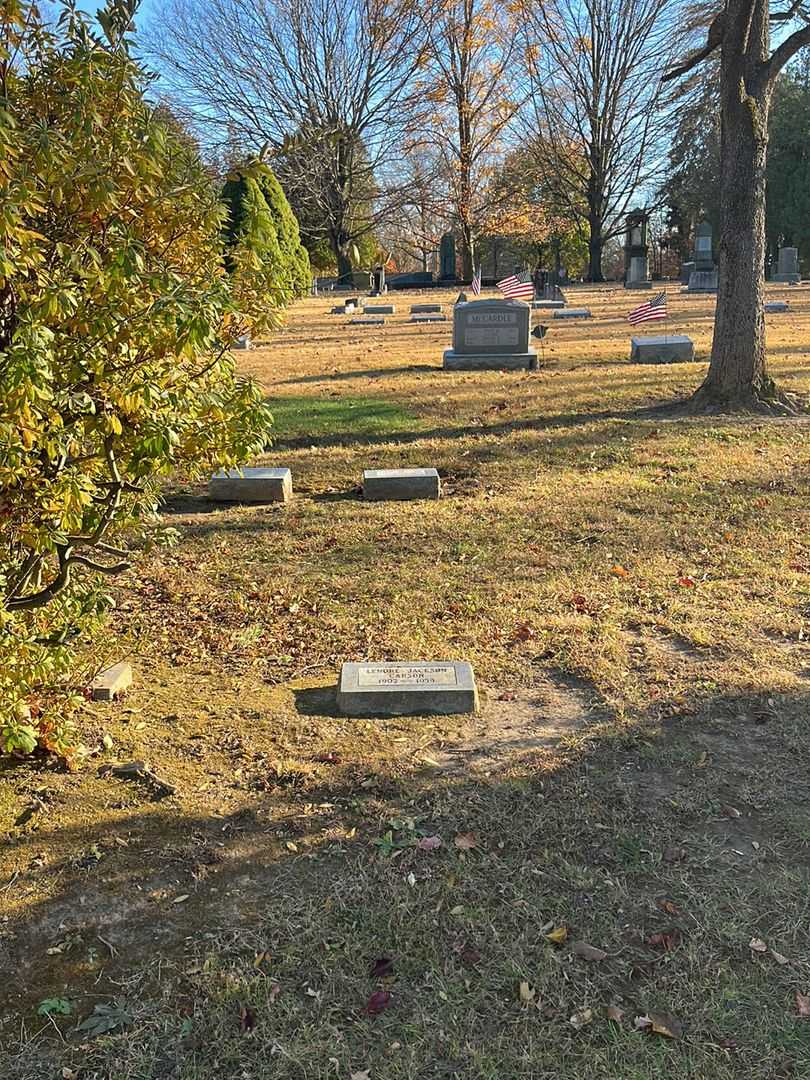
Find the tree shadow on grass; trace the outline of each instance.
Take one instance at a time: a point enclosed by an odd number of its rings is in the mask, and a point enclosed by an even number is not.
[[[392,376],[405,375],[421,372],[434,372],[442,370],[441,364],[412,364],[403,366],[372,369],[363,369],[339,372],[325,372],[319,375],[302,376],[286,380],[277,385],[298,385],[327,382],[337,382],[350,381],[364,378],[373,379]]]

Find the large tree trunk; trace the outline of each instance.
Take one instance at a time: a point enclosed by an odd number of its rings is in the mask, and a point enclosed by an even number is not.
[[[710,367],[706,379],[690,403],[694,411],[781,410],[780,396],[767,372],[763,302],[765,253],[766,171],[771,88],[762,71],[768,55],[768,4],[756,4],[749,31],[741,13],[746,0],[730,0],[726,16],[726,31],[721,54],[721,194],[719,250],[719,284]]]
[[[598,215],[592,214],[589,217],[589,249],[588,280],[592,282],[604,282],[604,278],[602,270],[602,255],[603,249],[602,222]]]
[[[343,241],[337,240],[333,246],[338,272],[338,284],[353,285],[353,265],[350,253],[350,246],[348,241]]]

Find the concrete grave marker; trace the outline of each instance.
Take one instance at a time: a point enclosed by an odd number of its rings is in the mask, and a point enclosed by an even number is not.
[[[208,485],[208,497],[214,501],[255,503],[288,502],[292,495],[292,485],[291,470],[286,468],[247,467],[218,472],[210,478]]]
[[[632,337],[630,363],[645,363],[662,364],[694,361],[694,344],[689,336],[681,335],[669,335],[665,336],[654,336]]]
[[[237,338],[233,345],[233,349],[246,350],[250,349],[251,345],[251,340],[249,334],[244,334]]]
[[[694,268],[690,274],[687,289],[688,293],[718,292],[718,272],[713,257],[712,225],[707,222],[702,222],[695,229]]]
[[[554,311],[552,317],[556,319],[577,319],[592,318],[591,313],[589,309],[575,308],[567,308]]]
[[[433,468],[419,468],[415,469],[399,469],[365,470],[363,474],[363,499],[368,501],[427,499],[438,499],[440,495],[440,480],[437,470]]]
[[[447,370],[532,370],[537,367],[537,353],[528,345],[530,314],[529,306],[521,301],[496,299],[457,303],[454,309],[453,330],[453,349],[445,351],[443,367]]]
[[[415,314],[410,317],[410,323],[437,323],[447,321],[447,316],[443,314]]]
[[[778,253],[778,260],[777,271],[772,280],[776,282],[795,284],[801,281],[801,276],[799,271],[798,248],[794,247],[780,247]]]
[[[368,304],[364,304],[363,308],[365,315],[391,315],[395,314],[395,305],[391,304],[376,304],[372,305]]]
[[[435,314],[442,313],[443,309],[443,305],[439,303],[420,303],[410,305],[410,312],[412,315],[417,314]]]
[[[565,300],[534,300],[531,305],[533,310],[555,310],[565,308],[566,304]]]
[[[472,668],[469,663],[440,661],[405,663],[363,663],[349,662],[342,665],[337,695],[338,709],[346,715],[353,716],[443,715],[476,712],[478,708],[478,695]]]
[[[374,316],[370,317],[361,317],[350,319],[348,325],[364,326],[372,326],[385,325],[385,318],[382,316]]]
[[[789,311],[789,305],[787,301],[778,300],[776,301],[769,301],[764,303],[764,311],[766,314],[777,313],[783,313]]]
[[[102,701],[112,701],[131,686],[132,680],[132,669],[130,664],[126,662],[119,662],[99,674],[91,685],[91,692],[93,700]]]

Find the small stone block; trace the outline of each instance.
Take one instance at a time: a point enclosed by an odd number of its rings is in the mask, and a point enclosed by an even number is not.
[[[568,308],[557,310],[553,313],[553,318],[558,319],[575,319],[592,318],[591,313],[589,309]]]
[[[250,349],[251,343],[250,336],[246,334],[239,337],[233,344],[233,349],[246,350]]]
[[[411,316],[410,321],[412,323],[437,323],[447,321],[447,316],[443,314],[416,314]]]
[[[681,335],[632,337],[630,363],[645,363],[660,364],[694,362],[694,344],[689,336]]]
[[[366,717],[414,715],[447,715],[478,712],[478,695],[472,668],[468,662],[442,662],[389,663],[365,663],[347,662],[342,665],[337,694],[338,709],[345,715]]]
[[[91,689],[93,700],[102,701],[112,701],[129,688],[132,682],[132,669],[130,664],[126,662],[119,662],[99,674],[92,684]]]
[[[368,315],[391,315],[395,314],[395,305],[391,304],[377,304],[373,305],[365,304],[363,306],[364,313]]]
[[[770,301],[764,303],[764,310],[766,314],[775,313],[781,313],[789,311],[789,305],[787,301]]]
[[[413,469],[365,470],[363,474],[363,498],[368,501],[426,499],[438,499],[441,493],[439,476],[437,470],[433,468]]]
[[[292,485],[291,470],[287,468],[248,467],[238,470],[221,471],[210,478],[208,485],[208,497],[214,501],[255,503],[288,502],[292,495]]]
[[[381,316],[379,317],[362,317],[354,318],[349,320],[349,325],[370,326],[385,325],[385,318]]]
[[[422,304],[412,304],[410,307],[410,312],[412,315],[419,314],[438,314],[443,312],[443,305],[438,303],[426,303]]]
[[[556,310],[565,308],[567,302],[563,300],[544,300],[533,300],[531,306],[533,310]]]
[[[532,349],[525,353],[509,354],[488,353],[484,354],[458,353],[451,349],[444,352],[443,357],[443,369],[449,371],[472,371],[493,370],[497,371],[536,370],[538,366],[538,360],[536,351]]]

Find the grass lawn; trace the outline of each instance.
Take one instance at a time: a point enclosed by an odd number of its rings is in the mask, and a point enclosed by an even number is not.
[[[77,775],[38,763],[0,766],[0,1063],[7,1080],[552,1080],[778,1080],[810,1076],[810,966],[810,427],[807,420],[669,419],[654,410],[699,385],[711,342],[713,297],[685,297],[671,286],[669,331],[694,337],[699,362],[662,367],[630,366],[627,313],[640,296],[609,288],[572,289],[571,301],[594,311],[590,322],[552,323],[538,373],[442,373],[451,324],[408,324],[410,302],[453,300],[454,291],[393,296],[398,312],[384,327],[349,327],[322,297],[301,303],[273,339],[239,358],[272,399],[277,435],[262,463],[292,467],[295,497],[289,506],[215,507],[195,484],[167,492],[166,519],[181,535],[176,549],[147,554],[115,585],[117,604],[101,660],[132,659],[136,684],[122,703],[87,703],[82,726],[91,757]],[[470,659],[483,691],[480,716],[357,721],[336,714],[333,686],[343,659]],[[810,393],[810,288],[771,288],[769,298],[790,297],[790,313],[766,317],[773,374],[786,389]],[[364,467],[436,466],[444,479],[440,502],[364,504],[357,494]],[[176,792],[111,775],[106,765],[144,759]]]

